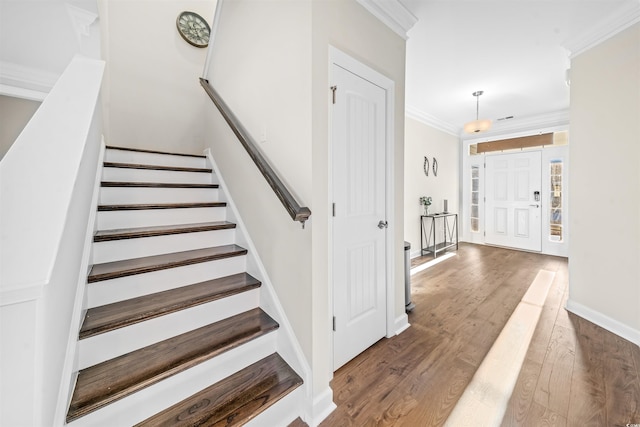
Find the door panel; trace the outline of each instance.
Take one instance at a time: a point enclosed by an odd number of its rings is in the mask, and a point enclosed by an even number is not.
[[[495,218],[495,233],[502,235],[506,235],[507,233],[508,227],[507,223],[508,215],[507,209],[503,208],[495,208],[494,212]]]
[[[515,237],[528,238],[529,236],[530,228],[530,224],[529,220],[530,218],[530,214],[529,209],[515,208]]]
[[[385,91],[379,87],[334,64],[332,76],[337,87],[336,102],[333,106],[332,155],[332,172],[335,213],[333,220],[333,304],[335,320],[334,345],[334,370],[341,366],[384,336],[386,332],[386,229],[377,228],[380,220],[384,221],[386,200],[385,175],[386,160],[385,155]]]
[[[534,197],[534,192],[541,190],[541,155],[540,151],[486,156],[486,205],[487,219],[485,243],[534,251],[541,251],[541,202]]]

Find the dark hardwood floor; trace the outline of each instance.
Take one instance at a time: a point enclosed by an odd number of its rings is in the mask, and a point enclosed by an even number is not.
[[[409,316],[411,328],[391,339],[383,339],[337,371],[332,382],[337,409],[320,425],[325,426],[438,426],[444,423],[491,346],[540,269],[550,270],[556,274],[503,420],[503,426],[623,426],[640,421],[640,348],[564,310],[568,282],[567,259],[462,243],[456,256],[412,276],[412,298],[417,307]],[[426,259],[416,259],[414,265]]]

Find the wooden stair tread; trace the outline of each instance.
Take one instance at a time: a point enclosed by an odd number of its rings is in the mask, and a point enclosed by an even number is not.
[[[101,181],[101,187],[112,187],[135,188],[196,188],[213,189],[220,188],[218,184],[187,183],[167,183],[145,182],[132,182],[110,181]]]
[[[157,343],[90,367],[80,371],[67,416],[67,423],[166,378],[176,374],[278,328],[278,323],[260,309],[257,308]]]
[[[107,149],[136,152],[156,154],[171,155],[189,157],[202,158],[206,158],[206,155],[201,155],[185,153],[168,152],[162,151],[142,149],[124,147],[112,146],[106,146],[106,150]]]
[[[90,283],[122,277],[183,266],[247,254],[247,250],[234,244],[220,246],[152,256],[116,261],[93,265],[88,277],[88,282]]]
[[[135,204],[113,205],[98,205],[98,211],[117,211],[140,210],[165,209],[201,208],[212,207],[225,207],[227,202],[205,202],[201,203],[172,203],[150,204]]]
[[[167,166],[155,165],[132,163],[108,162],[104,162],[102,166],[113,168],[132,169],[155,170],[165,171],[186,172],[209,173],[213,172],[211,168],[180,167],[176,166]]]
[[[173,289],[89,309],[86,314],[82,327],[78,338],[83,339],[168,314],[250,290],[260,287],[262,283],[247,273],[239,273],[233,275]]]
[[[94,238],[94,242],[99,242],[137,238],[161,236],[166,235],[179,234],[237,228],[235,223],[224,221],[212,221],[214,222],[185,224],[164,226],[141,227],[125,229],[101,230],[95,233]]]
[[[230,426],[243,425],[302,384],[302,379],[286,363],[278,354],[275,353],[247,367],[169,408],[135,425],[139,427],[151,426],[155,427],[196,426]]]

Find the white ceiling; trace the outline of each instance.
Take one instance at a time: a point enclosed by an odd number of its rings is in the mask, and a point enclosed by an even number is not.
[[[566,82],[571,53],[565,46],[623,11],[638,8],[638,0],[400,0],[419,20],[408,33],[407,49],[406,100],[408,115],[418,117],[441,129],[457,135],[465,122],[476,119],[476,100],[471,93],[482,89],[484,93],[480,98],[480,118],[494,119],[494,130],[507,125],[509,129],[517,128],[518,123],[533,122],[538,117],[558,116],[569,109],[569,87]],[[514,116],[509,120],[495,121],[506,116]]]
[[[88,56],[99,57],[99,35],[95,34],[88,44],[88,37],[81,36],[82,24],[91,25],[98,13],[96,0],[0,0],[0,92],[11,95],[24,96],[24,92],[14,93],[5,93],[6,89],[4,85],[37,91],[44,97],[77,52]],[[93,32],[98,33],[97,22]]]

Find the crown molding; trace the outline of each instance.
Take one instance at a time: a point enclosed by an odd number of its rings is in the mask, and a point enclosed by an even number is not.
[[[527,133],[549,128],[566,128],[569,124],[569,109],[546,113],[538,115],[519,118],[503,122],[494,122],[491,130],[480,134],[467,134],[460,131],[459,135],[461,140],[466,141],[478,139],[486,139],[501,135],[519,133],[517,132]]]
[[[0,84],[29,91],[33,91],[47,94],[55,84],[59,77],[59,75],[55,73],[19,64],[4,61],[0,61]]]
[[[405,40],[408,38],[407,32],[413,27],[419,19],[414,15],[403,5],[397,0],[355,0],[362,6]]]
[[[0,84],[0,95],[29,100],[42,102],[46,98],[47,94],[46,92],[37,91],[33,90],[16,87],[3,84]]]
[[[459,136],[460,132],[460,128],[456,126],[444,121],[437,118],[415,107],[410,105],[405,105],[405,112],[406,116],[441,131],[454,136]]]
[[[483,139],[505,134],[510,134],[518,132],[525,132],[536,131],[545,128],[557,128],[568,127],[569,123],[569,109],[563,110],[531,116],[513,119],[508,121],[500,122],[493,122],[491,130],[477,134],[470,134],[464,133],[462,128],[439,119],[408,104],[405,108],[405,115],[424,124],[451,135],[459,137],[462,140],[468,140],[480,138]]]
[[[65,3],[67,11],[72,23],[73,28],[79,43],[81,43],[83,37],[88,38],[91,36],[91,25],[95,22],[98,17],[98,15],[85,9],[75,6],[69,3]]]
[[[634,0],[633,2],[624,4],[618,8],[610,15],[583,33],[569,39],[563,43],[564,47],[569,50],[571,59],[590,49],[635,24],[640,22],[640,0]]]

